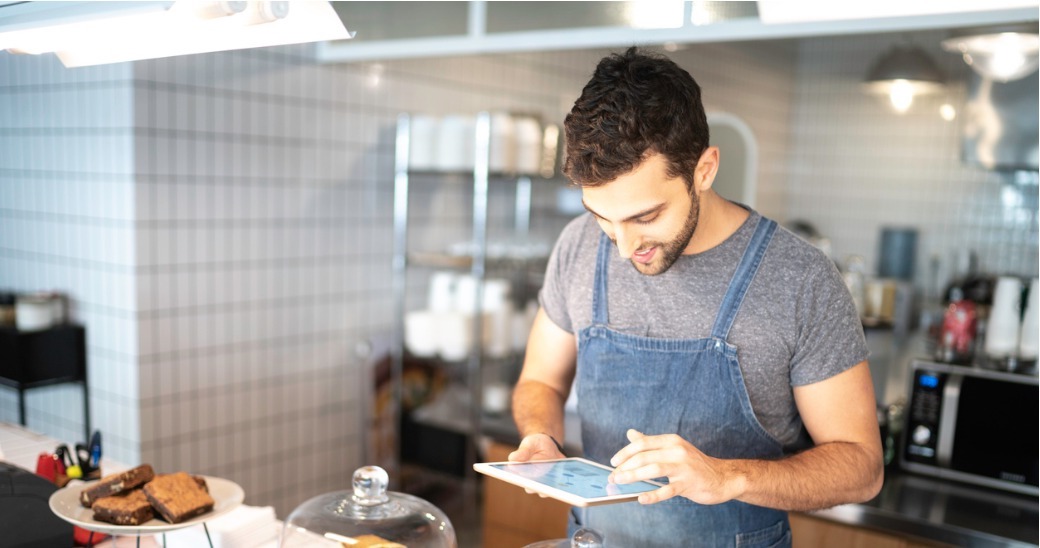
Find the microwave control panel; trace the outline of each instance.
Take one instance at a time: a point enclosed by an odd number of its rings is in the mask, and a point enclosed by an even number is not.
[[[932,464],[936,462],[938,435],[942,406],[942,396],[947,374],[925,370],[917,370],[914,375],[909,412],[907,417],[906,430],[905,458],[909,461]]]

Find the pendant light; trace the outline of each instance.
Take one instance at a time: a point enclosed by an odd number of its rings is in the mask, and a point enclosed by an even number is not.
[[[961,54],[963,59],[976,73],[989,80],[1003,83],[1019,79],[1035,72],[1040,64],[1038,53],[1040,49],[1040,34],[1038,34],[1038,24],[1033,24],[993,27],[982,29],[966,29],[941,42],[944,50]]]
[[[909,110],[915,97],[923,95],[937,93],[943,90],[945,78],[931,57],[918,46],[906,46],[898,45],[892,47],[875,62],[869,70],[863,86],[868,92],[888,97],[892,107],[901,114]]]

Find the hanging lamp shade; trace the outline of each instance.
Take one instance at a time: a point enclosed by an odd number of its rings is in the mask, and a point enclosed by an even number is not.
[[[945,84],[945,76],[928,54],[918,46],[894,46],[875,61],[869,70],[864,82],[864,87],[868,92],[888,96],[893,107],[898,112],[907,112],[915,96],[937,93],[943,89]]]
[[[1036,71],[1039,65],[1040,37],[1037,23],[986,28],[966,29],[943,41],[942,46],[944,50],[961,54],[963,59],[976,73],[990,80],[1004,83],[1022,78]]]

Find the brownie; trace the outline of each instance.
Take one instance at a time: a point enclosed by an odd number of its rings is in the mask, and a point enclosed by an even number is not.
[[[85,488],[80,495],[80,503],[85,507],[90,508],[96,500],[130,490],[149,482],[155,476],[151,465],[143,464],[129,470],[103,477],[100,481]]]
[[[165,520],[171,523],[178,523],[212,510],[215,503],[213,499],[199,484],[196,478],[184,472],[178,472],[173,474],[159,475],[145,485],[143,489],[146,496],[153,507]]]
[[[141,488],[115,495],[101,498],[96,500],[92,506],[94,519],[119,525],[139,525],[154,518],[154,513],[151,505]]]
[[[349,546],[351,548],[406,548],[405,545],[390,541],[374,535],[361,535],[354,538],[354,543]],[[347,543],[340,543],[344,547],[348,547]]]

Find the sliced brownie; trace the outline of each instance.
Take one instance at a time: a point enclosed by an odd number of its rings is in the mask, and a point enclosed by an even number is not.
[[[350,548],[407,548],[405,545],[390,541],[375,535],[361,535],[354,538],[354,543],[350,545]],[[341,543],[342,547],[348,547],[347,543]]]
[[[154,518],[154,513],[151,505],[142,489],[134,489],[129,492],[97,499],[92,506],[94,519],[119,525],[139,525]]]
[[[179,523],[183,521],[212,510],[215,503],[214,499],[202,488],[194,477],[184,472],[178,472],[173,474],[159,475],[145,485],[143,489],[149,501],[155,510],[167,521],[171,523]]]
[[[85,488],[80,494],[80,503],[85,507],[90,508],[96,500],[130,490],[146,483],[153,479],[154,472],[150,464],[142,464],[142,465],[120,473],[113,474],[103,477],[100,481]]]

